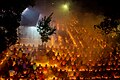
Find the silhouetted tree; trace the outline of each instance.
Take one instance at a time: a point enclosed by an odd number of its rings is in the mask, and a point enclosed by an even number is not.
[[[117,26],[119,25],[120,13],[119,5],[119,1],[115,0],[92,0],[92,3],[91,0],[73,0],[71,1],[75,4],[74,5],[71,10],[75,11],[73,12],[77,11],[78,14],[79,12],[78,16],[80,13],[94,13],[96,15],[102,15],[106,18],[99,24],[94,26],[97,27],[102,30],[104,30],[102,31],[106,34],[108,34],[116,30],[117,30]]]
[[[115,20],[110,18],[106,18],[101,22],[99,23],[101,24],[95,25],[94,24],[94,28],[98,28],[102,30],[105,34],[108,34],[113,32],[117,32],[118,34],[119,30],[118,29],[119,21],[115,19]]]
[[[17,39],[17,28],[20,26],[21,14],[25,8],[29,6],[33,6],[35,2],[34,0],[0,0],[0,53],[4,50],[8,48],[10,46],[16,43]]]
[[[56,29],[51,27],[50,24],[53,13],[51,13],[47,18],[45,15],[45,17],[40,20],[39,20],[37,28],[39,28],[37,30],[39,33],[41,37],[42,43],[43,45],[44,42],[48,42],[49,39],[50,41],[50,36],[55,33]]]
[[[109,46],[110,43],[113,49],[112,53],[114,54],[112,55],[116,55],[116,47],[119,47],[120,45],[120,34],[119,23],[120,25],[119,19],[116,19],[106,18],[101,22],[100,23],[100,24],[93,26],[96,28],[100,29],[105,36],[106,38],[106,42],[107,42]],[[114,35],[113,36],[113,34],[114,34]]]

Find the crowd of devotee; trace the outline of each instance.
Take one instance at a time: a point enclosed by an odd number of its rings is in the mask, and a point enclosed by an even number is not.
[[[16,45],[18,46],[14,46],[10,51],[11,51],[11,55],[9,55],[8,59],[5,61],[4,68],[1,68],[0,71],[1,80],[3,79],[8,80],[6,79],[19,80],[17,79],[24,80],[85,80],[83,79],[92,80],[90,79],[98,80],[96,79],[100,80],[104,79],[108,80],[108,79],[112,80],[116,79],[120,79],[120,56],[119,51],[115,50],[117,52],[113,53],[107,53],[110,55],[105,59],[101,58],[94,62],[95,61],[90,61],[86,63],[84,63],[83,58],[86,56],[82,56],[79,54],[70,55],[73,53],[67,53],[55,52],[52,47],[46,47],[43,54],[40,52],[41,48],[37,48],[33,46],[29,45]],[[39,61],[43,58],[46,58],[45,60],[43,59],[43,61]]]
[[[101,38],[99,34],[98,36],[97,34],[93,36],[93,31],[89,32],[84,28],[79,27],[77,28],[73,26],[72,27],[72,23],[71,26],[67,27],[66,31],[63,30],[59,32],[58,30],[58,34],[56,40],[55,39],[56,45],[54,42],[54,40],[51,40],[51,45],[55,45],[52,47],[48,46],[41,47],[39,44],[38,47],[22,44],[24,45],[16,45],[11,48],[8,53],[5,51],[6,54],[2,56],[0,56],[2,60],[2,62],[0,64],[3,64],[3,67],[0,68],[0,75],[1,79],[5,79],[20,80],[18,79],[25,80],[82,80],[86,79],[88,80],[95,79],[93,80],[100,79],[119,79],[120,77],[120,73],[119,75],[120,69],[120,52],[115,52],[115,54],[111,53],[111,52],[106,53],[107,51],[106,49],[104,54],[100,51],[103,51],[105,43],[104,42]],[[86,36],[86,33],[90,33],[88,34]],[[99,35],[99,39],[98,37]],[[7,57],[6,55],[7,53]]]

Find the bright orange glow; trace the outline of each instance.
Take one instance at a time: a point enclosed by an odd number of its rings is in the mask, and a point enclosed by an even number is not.
[[[74,38],[73,37],[71,33],[67,30],[67,32],[69,35],[75,47],[77,46],[77,45]]]

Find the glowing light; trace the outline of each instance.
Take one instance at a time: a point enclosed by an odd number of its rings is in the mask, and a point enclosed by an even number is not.
[[[79,42],[83,48],[84,48],[84,47],[81,41],[79,41]]]
[[[63,10],[69,10],[69,6],[67,3],[65,4],[62,5]]]
[[[68,33],[70,37],[73,42],[74,45],[77,46],[75,41],[71,33],[67,30],[67,34]]]
[[[66,5],[63,5],[64,10],[65,9],[68,9],[68,5],[64,4]]]
[[[40,14],[35,8],[29,7],[27,8],[22,12],[20,24],[22,26],[36,26],[36,24],[38,20],[39,16],[40,18]]]
[[[23,15],[27,13],[26,12],[30,9],[26,8],[22,13]]]
[[[32,45],[33,44],[37,46],[38,43],[39,45],[40,41],[40,36],[38,32],[37,31],[37,27],[33,26],[29,26],[31,27],[27,27],[21,28],[21,32],[23,36],[20,38],[22,38],[21,42],[26,44],[27,43],[31,44]]]

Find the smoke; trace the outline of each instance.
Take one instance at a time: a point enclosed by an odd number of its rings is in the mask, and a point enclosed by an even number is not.
[[[60,9],[59,7],[60,5],[65,3],[68,2],[70,3],[70,9],[68,9],[74,13],[72,14],[76,14],[78,15],[82,13],[80,12],[85,13],[90,13],[94,14],[98,16],[98,15],[102,15],[106,17],[114,18],[115,19],[119,19],[120,17],[119,13],[120,15],[119,2],[116,0],[91,0],[93,1],[89,0],[58,0],[60,1],[56,0],[37,0],[36,5],[41,12],[42,14],[47,15],[48,15],[52,12],[54,12],[54,13],[56,16],[56,10],[58,10],[57,12],[58,12],[57,14],[60,13]],[[63,14],[62,12],[61,14]]]
[[[93,13],[97,15],[102,14],[100,15],[104,15],[104,16],[113,18],[118,19],[120,18],[120,17],[119,13],[120,15],[119,2],[116,0],[91,0],[93,1],[89,0],[73,0],[73,1],[78,9],[80,9],[85,12],[89,12]]]
[[[106,36],[102,35],[100,30],[94,29],[94,25],[98,24],[106,17],[111,17],[117,19],[119,18],[119,16],[115,15],[119,13],[119,10],[117,13],[117,8],[114,8],[117,6],[113,6],[115,3],[114,1],[113,5],[111,4],[110,0],[103,1],[103,0],[70,0],[62,1],[64,0],[59,1],[55,0],[53,2],[49,2],[53,0],[45,0],[47,1],[42,0],[40,1],[39,0],[36,6],[40,10],[42,14],[48,16],[51,12],[55,13],[53,15],[52,21],[53,19],[54,23],[55,23],[59,24],[59,28],[61,29],[64,28],[64,30],[71,25],[78,30],[81,35],[76,34],[75,33],[73,37],[76,39],[76,37],[80,37],[78,38],[82,39],[81,42],[85,48],[84,49],[79,45],[78,49],[79,48],[81,48],[81,50],[77,52],[88,56],[87,58],[88,60],[86,60],[86,57],[83,61],[86,63],[90,58],[91,59],[94,61],[97,61],[97,59],[100,59],[100,56],[107,57],[107,53],[111,52],[110,45],[109,47],[105,41],[107,39]],[[66,4],[64,3],[68,3],[70,4],[69,8],[70,7],[68,11],[63,11],[61,7],[61,4]],[[74,22],[76,23],[77,21],[77,24],[74,24]],[[61,33],[62,35],[62,30]],[[92,56],[89,55],[91,54]],[[71,34],[73,34],[72,32]],[[78,42],[77,40],[76,42]]]

